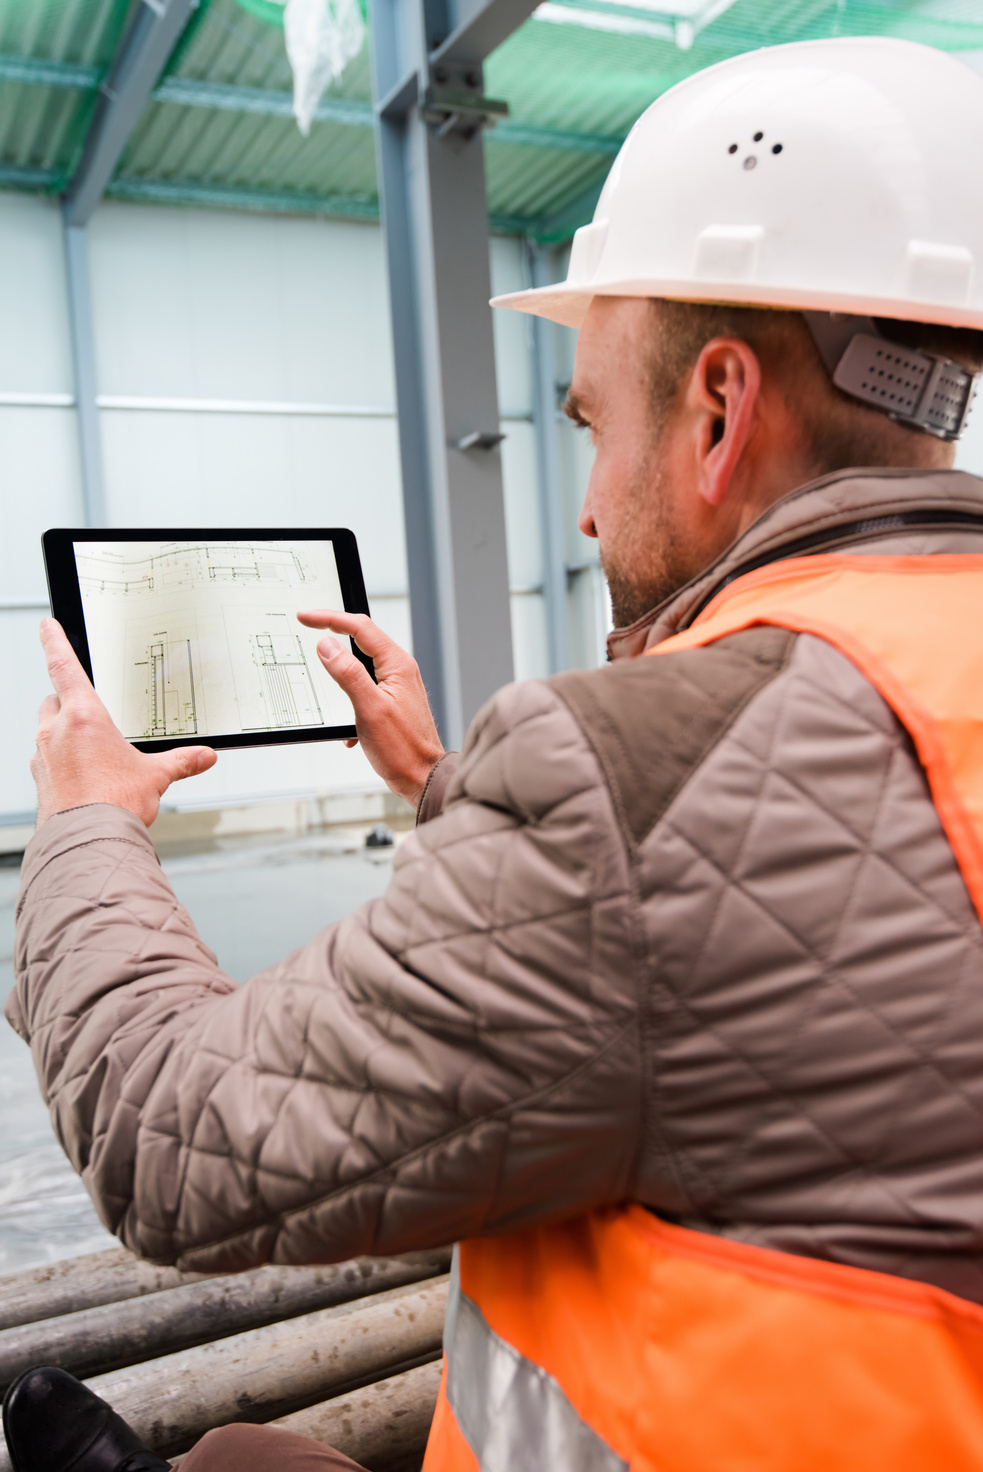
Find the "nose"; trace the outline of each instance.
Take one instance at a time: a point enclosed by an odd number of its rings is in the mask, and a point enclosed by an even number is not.
[[[598,535],[590,505],[589,493],[585,499],[578,517],[578,528],[584,535],[596,539]]]

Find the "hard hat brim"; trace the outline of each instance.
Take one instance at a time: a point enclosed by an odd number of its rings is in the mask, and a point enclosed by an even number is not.
[[[697,303],[715,303],[771,309],[828,311],[983,330],[983,310],[916,301],[906,298],[866,296],[798,290],[761,283],[705,282],[670,280],[622,280],[575,287],[564,283],[500,295],[491,299],[490,306],[543,317],[560,325],[580,329],[595,296],[657,298]]]

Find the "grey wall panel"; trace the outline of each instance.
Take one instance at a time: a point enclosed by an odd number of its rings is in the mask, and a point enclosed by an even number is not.
[[[107,203],[101,206],[90,225],[94,304],[97,313],[99,386],[102,394],[152,395],[257,400],[318,401],[394,406],[392,363],[382,250],[378,227],[348,223]]]
[[[57,204],[46,199],[10,193],[0,195],[0,390],[73,393],[73,382],[61,218]]]
[[[540,593],[513,593],[510,597],[510,610],[515,678],[519,680],[544,677],[549,672],[549,658],[545,600]]]
[[[538,504],[536,451],[534,426],[530,423],[512,421],[502,424],[507,436],[502,445],[502,455],[509,575],[512,588],[541,587],[543,578],[541,529]],[[546,666],[536,673],[547,673]]]
[[[4,718],[0,725],[0,816],[28,814],[35,808],[35,792],[28,765],[33,752],[38,709],[50,689],[38,638],[38,624],[41,613],[35,610],[0,610],[0,688],[4,693]]]
[[[407,588],[395,421],[214,413],[180,413],[103,409],[102,417],[108,505],[111,523],[118,525],[254,525],[349,525],[359,537],[368,588],[392,591]]]
[[[3,531],[0,541],[0,603],[9,598],[44,597],[46,588],[40,544],[41,533],[48,526],[78,524],[83,513],[78,467],[78,447],[74,409],[0,406],[0,502]]]

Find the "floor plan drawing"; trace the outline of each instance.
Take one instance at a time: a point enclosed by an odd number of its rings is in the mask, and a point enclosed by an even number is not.
[[[121,553],[93,544],[77,555],[80,586],[100,593],[147,594],[185,589],[189,591],[203,585],[225,582],[243,585],[277,585],[299,587],[310,579],[310,571],[302,550],[272,543],[231,542],[162,544],[161,550],[147,553],[141,548]]]
[[[264,632],[251,636],[254,658],[262,673],[268,719],[264,724],[267,729],[275,729],[323,724],[323,718],[300,637],[292,634],[287,635]]]
[[[147,738],[197,734],[198,728],[191,643],[188,639],[168,640],[164,633],[148,646],[146,660],[136,661],[136,668],[146,671],[146,723],[142,735]]]
[[[323,668],[316,649],[320,632],[298,624],[299,610],[345,606],[331,540],[188,540],[76,542],[75,553],[95,686],[126,738],[151,741],[252,734],[291,741],[302,731],[352,725],[352,704]]]

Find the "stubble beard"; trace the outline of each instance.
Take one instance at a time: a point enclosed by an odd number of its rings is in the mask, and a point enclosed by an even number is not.
[[[614,627],[622,630],[652,611],[686,584],[695,573],[690,561],[684,556],[667,498],[663,496],[661,482],[652,488],[644,501],[635,502],[651,508],[646,522],[638,524],[631,534],[624,527],[616,542],[619,548],[628,548],[627,553],[619,556],[600,548],[601,566],[609,588]]]

